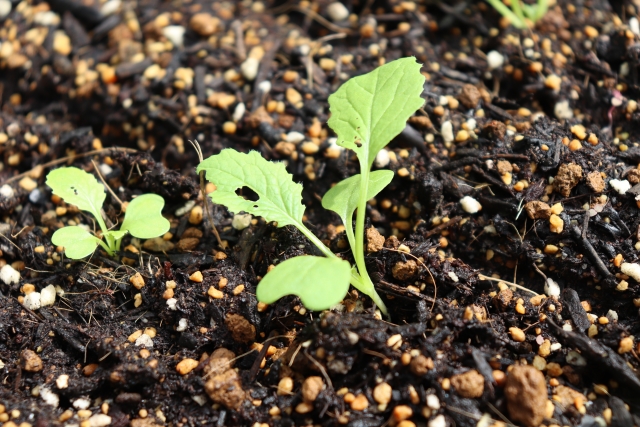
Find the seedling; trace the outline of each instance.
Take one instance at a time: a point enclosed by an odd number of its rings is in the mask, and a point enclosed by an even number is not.
[[[374,197],[392,181],[393,171],[370,171],[377,153],[405,128],[407,120],[424,102],[421,96],[425,77],[420,73],[420,65],[412,58],[404,58],[388,63],[367,74],[350,79],[329,97],[331,116],[327,124],[337,133],[339,145],[352,150],[357,154],[361,173],[342,181],[327,192],[322,200],[323,206],[337,213],[345,225],[346,235],[356,262],[354,267],[333,253],[303,224],[302,186],[293,182],[292,175],[288,174],[283,163],[268,162],[255,151],[245,154],[229,148],[201,162],[197,172],[205,171],[207,179],[218,187],[210,195],[213,202],[226,206],[230,211],[238,213],[242,211],[277,222],[278,227],[294,225],[326,256],[303,256],[289,259],[279,264],[260,281],[257,290],[258,301],[271,304],[285,295],[293,294],[298,296],[306,307],[313,310],[325,310],[341,301],[348,291],[349,283],[373,299],[383,313],[387,313],[386,306],[377,293],[366,269],[364,249],[364,227],[367,201]],[[247,200],[235,193],[241,187],[248,187],[258,195],[258,201]],[[355,232],[353,226],[353,214],[357,210]]]
[[[106,195],[104,187],[94,176],[80,169],[73,167],[67,167],[54,170],[47,175],[46,184],[52,188],[52,192],[63,199],[66,203],[75,205],[81,210],[88,212],[94,216],[100,228],[104,241],[80,226],[67,226],[56,231],[52,237],[52,244],[64,247],[66,256],[73,259],[81,259],[93,253],[100,244],[111,257],[120,249],[122,238],[128,233],[142,239],[147,239],[160,236],[168,231],[170,227],[169,221],[161,216],[161,211],[165,203],[161,196],[154,194],[147,194],[136,197],[128,204],[123,222],[119,230],[109,230],[106,226],[101,211]]]
[[[526,29],[529,27],[528,22],[535,23],[545,15],[548,10],[549,0],[537,0],[537,3],[532,5],[527,4],[520,0],[510,0],[510,7],[505,5],[502,0],[485,0],[502,15],[509,20],[514,27],[521,29]]]

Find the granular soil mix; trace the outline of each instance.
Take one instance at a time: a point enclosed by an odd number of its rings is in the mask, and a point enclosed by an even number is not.
[[[517,30],[485,2],[393,1],[217,1],[0,1],[0,421],[4,427],[60,425],[79,426],[381,426],[640,426],[638,320],[640,304],[640,195],[639,28],[636,2],[552,1],[546,15],[528,30]],[[394,141],[376,157],[375,168],[393,170],[394,181],[368,204],[367,267],[391,315],[385,318],[367,297],[352,289],[341,304],[325,312],[310,312],[293,296],[266,306],[255,299],[256,286],[272,265],[316,251],[298,230],[227,212],[201,195],[215,189],[197,176],[197,141],[205,158],[229,146],[243,152],[256,150],[269,160],[286,162],[287,170],[304,185],[305,223],[334,251],[352,260],[340,218],[321,208],[320,198],[338,181],[359,172],[356,159],[336,144],[328,122],[328,96],[350,78],[407,55],[423,64],[425,103]],[[127,202],[144,192],[162,195],[171,228],[163,237],[145,240],[127,237],[115,258],[100,250],[83,261],[70,260],[50,240],[54,231],[68,224],[93,224],[91,218],[52,194],[44,179],[51,169],[70,164],[100,176],[109,188],[103,214],[109,226],[120,223]]]

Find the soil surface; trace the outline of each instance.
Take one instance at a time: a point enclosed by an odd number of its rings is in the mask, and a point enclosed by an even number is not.
[[[79,426],[394,426],[640,426],[639,334],[640,280],[640,112],[637,105],[640,44],[637,1],[552,1],[548,12],[532,29],[517,31],[486,3],[469,1],[235,1],[0,0],[0,421],[3,427],[60,425]],[[395,171],[394,181],[368,206],[368,269],[391,314],[385,319],[368,298],[354,290],[331,312],[309,312],[292,296],[266,307],[254,298],[257,284],[273,264],[316,250],[297,230],[234,214],[205,200],[195,170],[199,157],[189,141],[198,141],[205,158],[229,146],[241,151],[258,150],[267,159],[286,162],[289,172],[304,185],[305,221],[318,236],[345,259],[352,259],[340,219],[320,206],[320,198],[335,182],[359,172],[354,156],[336,145],[328,121],[328,96],[351,77],[406,55],[423,64],[425,105],[409,121],[405,130],[376,158],[375,168]],[[70,164],[100,176],[110,189],[103,211],[108,227],[120,223],[128,201],[144,192],[162,195],[171,229],[165,236],[145,241],[127,237],[114,259],[99,250],[84,261],[71,261],[51,241],[52,232],[67,224],[95,225],[91,217],[53,196],[44,181],[50,169]]]

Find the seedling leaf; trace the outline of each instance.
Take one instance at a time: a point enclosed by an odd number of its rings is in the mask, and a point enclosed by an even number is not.
[[[64,167],[52,171],[47,175],[46,184],[51,187],[54,194],[60,197],[67,203],[75,205],[81,210],[90,212],[101,225],[103,222],[101,214],[101,209],[106,197],[104,186],[92,175],[78,168],[72,167]]]
[[[65,248],[65,254],[68,258],[75,259],[81,259],[93,253],[98,245],[102,243],[101,240],[94,236],[82,227],[76,226],[67,226],[56,231],[52,236],[51,242],[57,246],[61,246]]]
[[[213,202],[226,206],[231,212],[238,213],[242,211],[258,216],[262,216],[266,221],[277,221],[279,227],[287,225],[301,226],[304,207],[302,203],[302,186],[293,182],[292,175],[288,174],[283,163],[271,162],[267,161],[255,150],[247,154],[238,152],[233,149],[224,149],[217,155],[212,156],[200,163],[197,169],[198,173],[203,169],[206,173],[206,179],[216,185],[216,190],[209,195]],[[236,194],[236,190],[246,186],[259,195],[258,201],[250,201]]]
[[[327,124],[337,133],[339,145],[354,150],[361,160],[365,160],[370,168],[378,152],[405,128],[407,119],[425,103],[421,96],[425,78],[419,71],[421,66],[413,57],[396,60],[382,66],[367,74],[350,79],[329,97],[331,116]]]
[[[161,196],[154,194],[144,194],[133,199],[128,205],[120,231],[127,231],[135,237],[143,239],[150,239],[162,235],[168,231],[170,227],[169,221],[162,216],[161,212],[164,206],[164,200]]]
[[[348,262],[334,257],[299,256],[287,260],[278,265],[259,282],[257,289],[257,297],[260,302],[270,304],[287,295],[298,295],[306,308],[316,311],[325,310],[340,302],[345,296],[348,291],[351,274],[351,267]]]
[[[358,174],[344,180],[338,183],[327,192],[322,199],[322,206],[337,213],[348,230],[352,230],[352,222],[353,214],[357,207],[359,199],[360,183],[360,175]],[[372,199],[392,181],[394,175],[393,171],[387,170],[378,170],[370,173],[367,194],[367,200]],[[355,242],[352,241],[353,235],[352,231],[346,233],[351,247],[355,249]]]

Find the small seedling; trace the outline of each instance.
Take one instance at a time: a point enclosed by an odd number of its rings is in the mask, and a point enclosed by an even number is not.
[[[510,7],[506,6],[502,0],[485,0],[502,15],[510,21],[513,26],[519,29],[526,29],[529,27],[528,23],[530,22],[534,24],[545,15],[548,10],[549,4],[549,0],[537,0],[536,4],[531,5],[527,4],[520,0],[510,0]]]
[[[313,310],[325,310],[341,301],[348,291],[349,283],[371,298],[386,315],[387,311],[366,270],[364,248],[364,227],[367,201],[374,197],[392,181],[393,171],[384,170],[371,172],[371,168],[378,152],[405,128],[407,120],[424,102],[421,96],[425,77],[420,73],[420,65],[412,58],[405,58],[388,63],[367,74],[351,79],[340,87],[329,99],[331,114],[328,124],[338,135],[338,145],[352,150],[357,154],[361,173],[339,183],[326,193],[322,201],[323,206],[337,213],[344,223],[347,237],[356,262],[354,267],[333,253],[303,223],[302,186],[293,182],[292,175],[288,174],[283,163],[268,162],[255,151],[244,154],[229,148],[201,162],[197,172],[205,171],[207,179],[218,187],[209,195],[214,203],[222,204],[235,214],[242,211],[277,222],[278,227],[294,225],[326,256],[302,256],[289,259],[279,264],[260,281],[257,290],[258,300],[269,304],[288,294],[298,295],[306,307]],[[258,201],[247,200],[235,193],[241,187],[248,187],[258,195]],[[353,215],[357,209],[356,226],[353,230]]]
[[[75,205],[81,210],[88,212],[94,216],[100,228],[104,241],[80,226],[67,226],[56,231],[52,237],[52,244],[64,247],[66,256],[73,259],[81,259],[93,253],[100,244],[111,257],[120,249],[122,238],[128,233],[138,238],[145,239],[157,237],[167,232],[170,227],[169,221],[160,215],[165,202],[161,196],[154,194],[146,194],[137,197],[130,202],[127,207],[124,220],[119,230],[109,230],[106,226],[101,211],[106,195],[104,187],[94,176],[80,169],[73,167],[64,167],[52,171],[47,175],[46,184],[52,188],[52,192],[63,199],[66,203]]]

